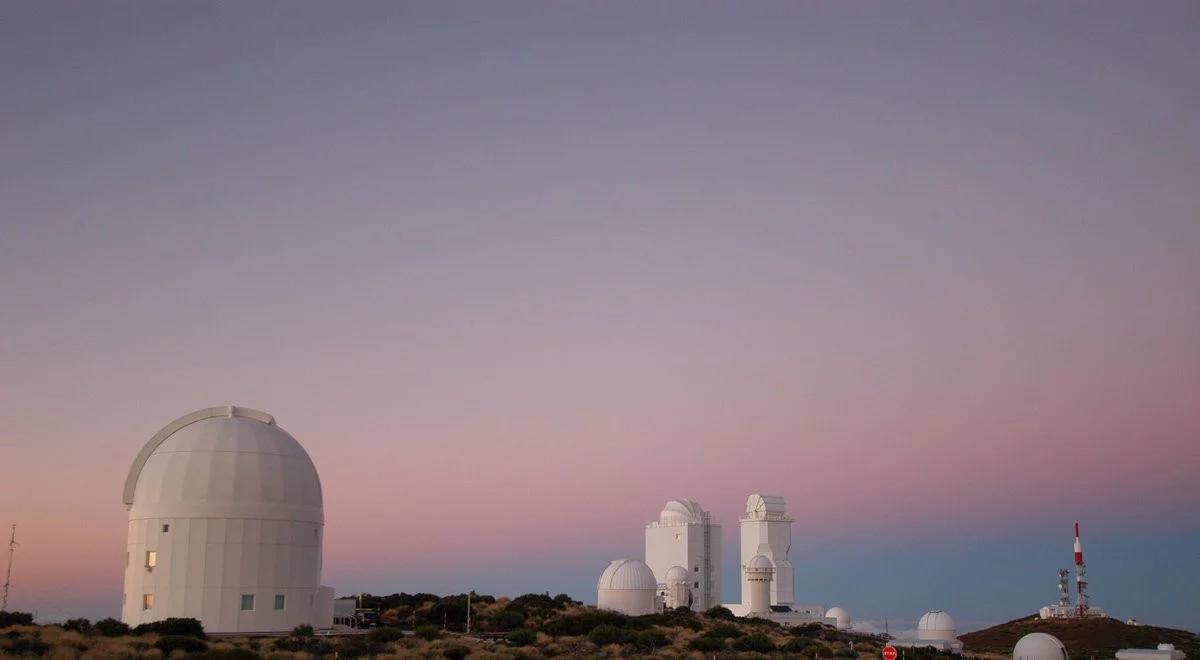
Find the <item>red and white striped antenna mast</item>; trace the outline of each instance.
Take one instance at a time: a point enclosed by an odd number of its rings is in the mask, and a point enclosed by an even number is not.
[[[1078,615],[1081,617],[1087,617],[1089,608],[1086,592],[1087,583],[1086,578],[1086,565],[1083,559],[1083,553],[1080,538],[1080,529],[1079,522],[1075,521],[1075,528],[1074,555],[1076,569],[1077,595],[1077,601]]]

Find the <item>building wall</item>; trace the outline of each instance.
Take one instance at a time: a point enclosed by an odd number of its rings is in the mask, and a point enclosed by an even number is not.
[[[771,583],[771,605],[790,605],[794,603],[794,579],[792,563],[787,559],[791,544],[791,519],[771,520],[763,520],[744,518],[741,521],[741,565],[745,565],[755,556],[761,554],[771,559],[775,567],[775,573]],[[748,605],[750,591],[745,571],[742,571],[741,582],[742,603]]]
[[[699,523],[668,525],[654,522],[647,525],[645,537],[645,562],[654,573],[660,584],[664,584],[666,573],[671,567],[677,565],[687,569],[690,577],[689,587],[694,611],[703,611],[720,604],[722,595],[720,578],[721,558],[721,525],[709,522],[709,563],[707,575],[705,569],[704,525]],[[706,583],[709,588],[709,600],[703,599]]]
[[[662,603],[656,589],[598,589],[597,606],[601,609],[613,610],[632,616],[657,613],[661,611]]]
[[[194,518],[142,518],[129,520],[122,620],[133,626],[174,616],[199,619],[208,632],[266,632],[289,631],[301,622],[327,628],[332,616],[325,613],[332,607],[318,597],[323,527],[321,523],[250,519]],[[253,610],[242,610],[242,596],[254,595]],[[147,551],[156,551],[156,566],[147,569]],[[143,607],[143,595],[152,593],[153,601],[149,609]],[[276,595],[284,596],[283,609],[276,609]],[[320,595],[331,600],[331,592]]]

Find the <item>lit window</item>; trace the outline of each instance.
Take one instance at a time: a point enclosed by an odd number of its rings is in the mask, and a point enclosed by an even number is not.
[[[157,564],[157,555],[156,551],[152,550],[148,550],[146,553],[146,561],[145,566],[148,568],[154,568]]]
[[[168,524],[163,524],[162,527],[162,532],[167,534],[170,530],[170,525]]]
[[[276,594],[274,598],[274,610],[284,610],[286,600],[285,595],[281,594]]]
[[[143,594],[142,605],[143,610],[148,610],[152,609],[154,600],[154,595],[151,593]]]
[[[241,597],[241,610],[246,611],[254,610],[254,602],[255,598],[253,594],[243,594]]]

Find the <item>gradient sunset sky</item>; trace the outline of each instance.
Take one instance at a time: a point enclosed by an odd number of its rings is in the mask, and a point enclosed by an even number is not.
[[[737,519],[751,491],[785,495],[793,515],[797,597],[903,630],[929,608],[947,609],[968,630],[1028,614],[1056,598],[1056,570],[1070,564],[1073,520],[1082,521],[1094,602],[1116,616],[1200,631],[1200,2],[426,2],[28,2],[0,6],[0,526],[20,525],[11,605],[49,620],[118,615],[124,555],[123,477],[140,447],[164,424],[197,408],[235,403],[268,411],[310,451],[323,480],[327,521],[324,581],[341,592],[563,592],[594,603],[596,578],[611,558],[642,556],[642,529],[669,498],[696,498],[724,524],[726,600],[737,600]]]

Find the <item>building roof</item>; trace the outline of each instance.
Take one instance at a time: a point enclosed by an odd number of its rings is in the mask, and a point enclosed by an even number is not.
[[[770,558],[760,554],[753,557],[747,562],[746,567],[749,570],[774,570],[774,564]]]
[[[663,581],[669,583],[676,582],[686,582],[690,581],[690,576],[686,568],[676,565],[669,568],[666,573]]]
[[[184,416],[167,425],[150,439],[135,458],[126,479],[123,500],[130,511],[130,519],[191,517],[323,522],[323,505],[320,481],[310,457],[296,440],[277,425],[270,414],[247,408],[228,406],[203,409]]]
[[[745,519],[790,521],[786,513],[786,502],[782,496],[763,495],[755,493],[748,496]]]
[[[634,590],[645,590],[658,591],[658,582],[653,572],[644,562],[634,559],[621,559],[612,561],[602,574],[597,585],[599,590],[627,589]]]
[[[956,631],[956,622],[949,614],[941,610],[932,610],[923,615],[919,621],[917,627],[918,631]]]
[[[1041,632],[1033,632],[1022,637],[1016,644],[1013,650],[1013,660],[1067,660],[1067,653],[1065,647],[1060,640],[1049,634]]]
[[[668,501],[661,513],[659,523],[665,525],[672,525],[696,523],[704,522],[705,512],[697,502],[685,499]]]

